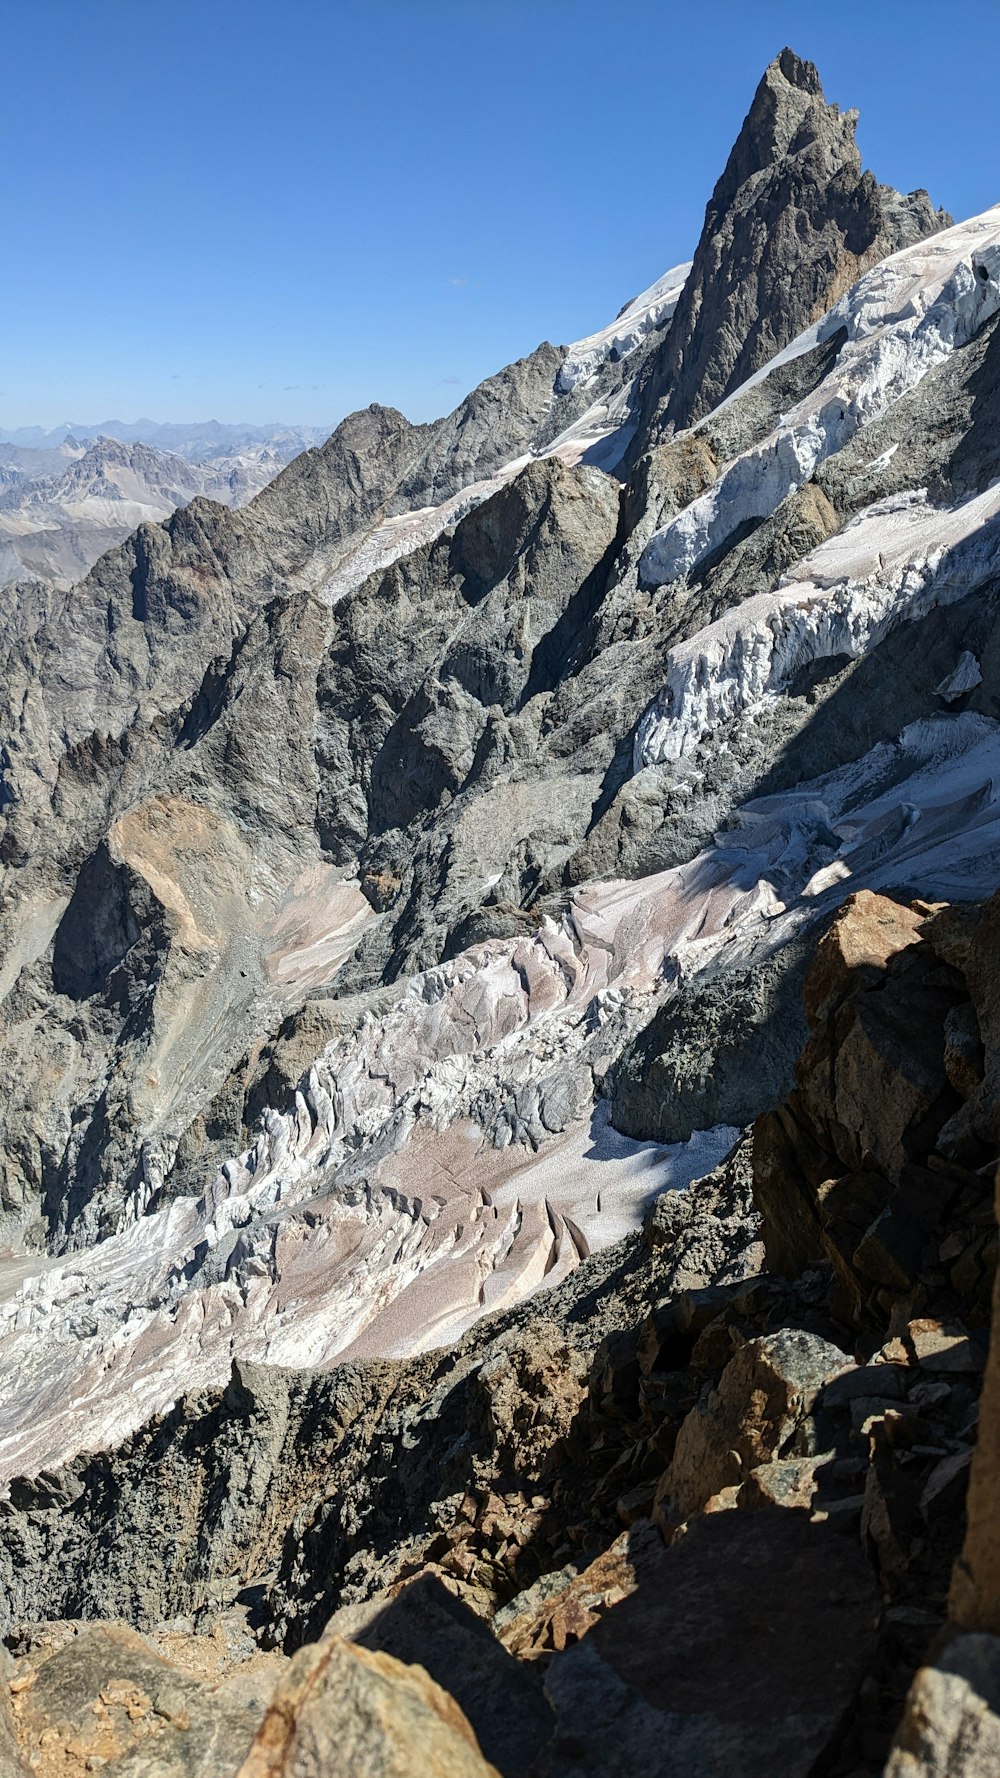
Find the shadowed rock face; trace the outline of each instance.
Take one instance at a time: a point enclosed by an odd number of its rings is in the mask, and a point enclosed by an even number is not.
[[[697,422],[832,305],[863,271],[886,255],[942,227],[951,219],[934,212],[924,191],[902,198],[863,169],[855,140],[856,114],[826,103],[817,69],[786,48],[766,70],[742,129],[710,201],[691,272],[646,391],[644,421],[651,440]]]
[[[986,1232],[992,1187],[979,1170],[996,1140],[995,1027],[980,1010],[993,990],[996,912],[992,901],[979,917],[946,913],[923,918],[864,891],[847,902],[823,940],[805,985],[805,1005],[813,1030],[796,1069],[797,1089],[786,1102],[756,1125],[755,1178],[770,1265],[794,1271],[823,1256],[834,1263],[844,1295],[844,1312],[860,1324],[881,1325],[899,1291],[912,1291],[912,1305],[947,1317],[961,1294],[963,1315],[987,1324],[995,1249]],[[940,1268],[935,1295],[926,1281]]]
[[[721,458],[761,432],[828,369],[836,340],[775,373],[707,438],[653,455],[623,502],[617,482],[585,462],[592,430],[539,460],[596,401],[612,433],[635,422],[643,375],[682,323],[674,320],[564,391],[558,377],[567,350],[546,345],[479,385],[448,418],[420,428],[378,405],[347,418],[322,448],[304,453],[239,512],[197,499],[163,525],[144,525],[69,595],[27,595],[5,621],[0,686],[8,740],[3,759],[0,928],[11,983],[0,1011],[0,1073],[8,1103],[0,1150],[0,1202],[7,1227],[59,1248],[80,1246],[183,1190],[202,1190],[213,1168],[245,1147],[261,1110],[285,1108],[294,1080],[281,1055],[306,1063],[302,1032],[341,1029],[346,1016],[305,1010],[306,999],[373,996],[480,942],[531,936],[543,916],[563,913],[567,886],[688,858],[747,781],[688,800],[680,819],[664,782],[639,784],[629,770],[635,724],[660,685],[663,651],[705,619],[706,598],[652,601],[637,585],[636,562],[650,528],[709,487]],[[786,56],[768,72],[714,201],[718,228],[731,231],[734,289],[760,270],[762,354],[775,329],[795,328],[784,285],[767,283],[771,224],[740,234],[739,216],[762,180],[799,189],[805,215],[855,153],[849,126],[824,104],[813,72]],[[769,581],[839,523],[840,510],[806,489],[755,555],[728,553],[707,601],[739,603],[754,582]],[[704,316],[707,358],[689,341],[684,360],[711,405],[715,360],[746,317]],[[192,911],[190,878],[224,879],[212,910]],[[152,824],[164,835],[155,859],[134,834]],[[280,1082],[281,1105],[270,1107],[264,1081]],[[196,841],[183,807],[204,812]],[[740,1116],[760,1102],[734,1098]]]
[[[346,1758],[360,1771],[659,1778],[663,1769],[874,1775],[943,1611],[963,1514],[995,1257],[988,1177],[997,1152],[996,930],[1000,499],[994,494],[1000,213],[945,231],[921,194],[901,199],[860,169],[852,119],[825,103],[815,70],[786,51],[767,71],[720,184],[676,315],[644,293],[639,323],[519,360],[427,428],[377,406],[352,417],[238,513],[200,501],[106,556],[71,596],[28,595],[3,616],[0,937],[0,1176],[5,1238],[34,1247],[0,1259],[0,1570],[17,1670],[0,1734],[30,1757],[92,1716],[127,1773],[158,1748],[188,1778],[301,1777]],[[228,1751],[212,1739],[234,1696],[181,1686],[186,1743],[159,1663],[203,1658],[208,1639],[245,1669],[261,1637],[276,1664],[253,1696]],[[122,1615],[149,1643],[77,1639],[63,1621]],[[103,1661],[125,1663],[142,1697],[91,1697]],[[638,463],[625,487],[609,472],[633,431]]]

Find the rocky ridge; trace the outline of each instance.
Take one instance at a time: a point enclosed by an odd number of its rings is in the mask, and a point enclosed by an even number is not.
[[[230,444],[221,436],[206,449],[187,439],[185,455],[157,446],[140,430],[135,437],[121,438],[100,433],[80,439],[71,432],[57,443],[34,447],[0,442],[0,584],[32,579],[46,587],[67,589],[83,576],[103,553],[123,541],[140,523],[161,520],[199,494],[226,505],[241,505],[253,497],[304,447],[302,434],[278,430],[254,440],[239,436]],[[149,433],[170,431],[152,426]]]
[[[993,1631],[988,1513],[976,1506],[950,1610],[975,1643],[934,1665],[959,1545],[995,1270],[992,982],[997,871],[994,479],[1000,223],[995,210],[960,226],[861,173],[851,118],[826,105],[815,70],[785,51],[765,74],[693,257],[575,348],[541,347],[428,428],[379,407],[352,417],[238,512],[200,500],[106,556],[73,594],[18,597],[4,628],[2,1201],[9,1242],[0,1303],[1,1551],[16,1672],[1,1729],[39,1766],[310,1775],[342,1736],[359,1770],[441,1769],[536,1774],[662,1772],[665,1745],[700,1771],[854,1774],[954,1746]],[[223,1755],[208,1726],[233,1703],[247,1733]],[[788,1706],[762,1738],[761,1695]],[[921,1742],[925,1697],[945,1724]],[[206,1688],[206,1640],[223,1652]]]

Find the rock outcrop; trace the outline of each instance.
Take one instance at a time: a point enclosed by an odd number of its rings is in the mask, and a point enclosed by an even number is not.
[[[296,1656],[274,1693],[250,1751],[236,1778],[306,1778],[339,1768],[363,1778],[405,1778],[417,1770],[429,1778],[500,1778],[482,1757],[471,1728],[451,1696],[434,1683],[418,1665],[408,1667],[387,1654],[358,1647],[332,1635]]]
[[[646,421],[650,442],[702,419],[799,334],[827,312],[863,272],[890,253],[915,242],[951,220],[933,210],[925,191],[904,198],[863,169],[855,140],[856,114],[826,103],[817,69],[786,48],[768,67],[708,207],[693,266],[649,384]]]
[[[992,1756],[987,1665],[996,1615],[996,1375],[983,1392],[997,1249],[992,1183],[1000,1144],[1000,812],[994,792],[999,724],[1000,210],[947,229],[921,194],[902,199],[861,171],[851,117],[825,104],[815,70],[786,52],[768,70],[711,205],[698,251],[575,347],[541,346],[428,427],[376,406],[351,418],[238,511],[200,499],[106,555],[72,593],[19,595],[0,632],[0,940],[0,1611],[15,1671],[0,1676],[0,1755],[52,1778],[98,1769],[203,1778],[312,1778],[324,1769],[561,1778],[687,1771],[875,1776],[891,1754],[893,1778]]]
[[[921,1669],[909,1694],[905,1716],[886,1768],[886,1778],[986,1778],[997,1770],[1000,1750],[1000,1641],[990,1635],[965,1635],[953,1640],[934,1664]]]
[[[454,1700],[421,1669],[329,1636],[290,1662],[277,1655],[262,1655],[238,1624],[218,1618],[208,1634],[175,1625],[148,1639],[119,1624],[87,1626],[52,1624],[21,1635],[8,1683],[11,1764],[4,1774],[38,1773],[43,1778],[69,1778],[77,1773],[142,1774],[150,1778],[312,1778],[326,1770],[345,1770],[364,1778],[408,1778],[415,1770],[436,1778],[498,1778],[480,1754],[474,1735]]]
[[[804,987],[812,1034],[797,1068],[797,1088],[786,1104],[757,1124],[754,1192],[762,1212],[768,1264],[792,1273],[823,1257],[835,1265],[846,1312],[859,1326],[885,1326],[902,1299],[912,1316],[932,1314],[945,1321],[961,1299],[963,1315],[987,1326],[997,1239],[992,1224],[992,1179],[981,1170],[989,1151],[993,1113],[993,1031],[981,1027],[977,1012],[992,976],[994,902],[978,914],[908,910],[864,891],[847,902],[823,940]]]

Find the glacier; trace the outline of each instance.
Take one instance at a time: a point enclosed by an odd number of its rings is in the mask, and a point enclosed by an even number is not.
[[[774,591],[753,596],[669,652],[663,688],[639,722],[634,744],[634,767],[658,765],[693,753],[708,735],[733,718],[747,718],[785,691],[797,673],[812,662],[843,656],[856,660],[874,648],[898,623],[919,621],[934,607],[960,601],[1000,571],[1000,482],[948,510],[935,507],[922,489],[874,503],[800,561]]]
[[[556,389],[558,394],[567,394],[591,382],[605,363],[621,361],[631,355],[649,334],[664,327],[673,314],[692,265],[690,260],[670,269],[623,308],[614,321],[603,329],[572,344],[557,376]]]
[[[846,339],[834,366],[817,388],[780,421],[768,438],[727,465],[713,486],[652,535],[641,557],[640,572],[645,585],[660,586],[683,578],[747,521],[764,518],[811,476],[819,464],[916,387],[933,367],[972,339],[981,326],[1000,309],[1000,205],[891,256],[860,278],[827,315],[767,367],[791,359],[845,329]],[[722,405],[727,406],[756,381],[761,373]]]
[[[180,1197],[79,1254],[0,1263],[0,1479],[58,1464],[76,1450],[112,1445],[189,1389],[224,1382],[234,1358],[317,1366],[374,1353],[404,1355],[456,1337],[482,1315],[559,1281],[585,1257],[637,1225],[651,1196],[703,1174],[725,1153],[737,1133],[721,1127],[672,1148],[632,1142],[609,1129],[599,1091],[603,1066],[681,980],[773,950],[856,888],[890,889],[919,880],[924,895],[966,900],[990,892],[1000,874],[1000,803],[995,786],[1000,724],[966,712],[924,720],[847,766],[788,792],[746,803],[728,830],[691,862],[643,879],[593,884],[578,891],[562,921],[545,920],[532,938],[489,941],[413,979],[397,1004],[326,1047],[303,1080],[292,1111],[268,1111],[254,1146],[222,1167],[201,1198]]]

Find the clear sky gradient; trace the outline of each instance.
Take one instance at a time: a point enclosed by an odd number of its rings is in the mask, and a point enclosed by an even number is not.
[[[905,189],[920,185],[960,217],[1000,200],[996,139],[1000,20],[998,0],[840,0],[836,5],[671,0],[49,0],[0,0],[4,68],[0,128],[5,195],[0,314],[0,427],[118,419],[291,421],[327,425],[377,398],[420,420],[448,410],[479,379],[548,338],[567,342],[605,324],[625,301],[694,248],[707,200],[766,63],[786,43],[818,63],[829,99],[860,108],[859,146],[876,175]]]

